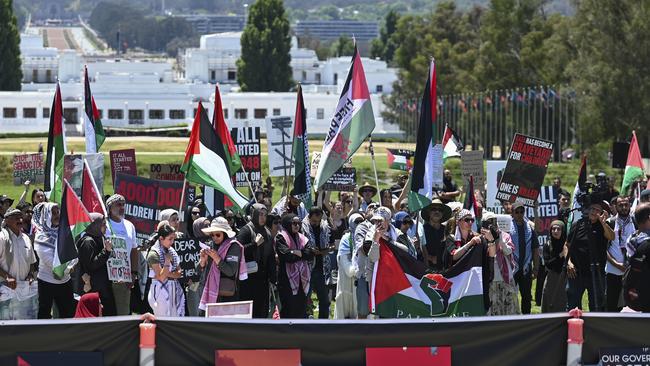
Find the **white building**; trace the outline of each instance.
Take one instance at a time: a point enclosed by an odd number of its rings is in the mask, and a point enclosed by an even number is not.
[[[23,83],[51,83],[55,81],[58,73],[59,63],[59,59],[58,50],[55,48],[43,46],[43,39],[41,34],[34,32],[21,34],[20,48],[22,63]]]

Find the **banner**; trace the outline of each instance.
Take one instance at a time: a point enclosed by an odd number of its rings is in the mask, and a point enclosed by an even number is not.
[[[70,185],[77,196],[81,196],[81,189],[83,174],[83,159],[85,158],[88,162],[92,175],[101,194],[103,195],[104,175],[104,155],[101,153],[97,153],[93,154],[87,154],[83,156],[79,154],[70,154],[64,156],[64,179],[67,179]]]
[[[498,188],[498,186],[506,166],[506,160],[489,160],[486,162],[487,174],[487,184],[486,205],[486,209],[497,214],[503,213],[503,209],[500,201],[496,199],[496,195]]]
[[[266,117],[266,128],[269,170],[269,175],[277,177],[280,176],[293,176],[292,143],[293,145],[293,121],[291,117],[282,116],[280,117]]]
[[[22,185],[25,181],[29,180],[32,185],[44,183],[44,168],[43,153],[36,153],[32,154],[24,154],[14,155],[13,160],[13,185]]]
[[[348,192],[356,190],[356,168],[352,167],[344,167],[337,170],[326,182],[323,186],[323,189],[327,191],[344,191]]]
[[[107,267],[109,280],[115,282],[132,282],[131,274],[130,253],[127,249],[127,245],[124,238],[115,236],[111,236],[107,239],[111,240],[112,246],[111,254],[106,263]]]
[[[180,260],[180,266],[183,271],[183,278],[190,279],[193,281],[199,281],[200,277],[196,269],[199,263],[199,256],[201,248],[198,240],[189,238],[184,238],[174,240],[174,248],[178,253]]]
[[[514,137],[505,171],[499,184],[496,199],[513,202],[518,201],[527,206],[532,206],[537,198],[547,170],[549,160],[552,155],[553,149],[553,142],[523,135],[517,133]]]
[[[483,150],[474,150],[470,151],[460,151],[461,157],[462,175],[464,187],[469,187],[470,176],[473,176],[475,189],[482,191],[485,189],[485,181],[483,161]]]
[[[150,169],[149,178],[154,180],[175,181],[184,181],[184,174],[180,170],[181,164],[150,164]]]
[[[556,188],[552,186],[545,186],[541,187],[538,199],[538,220],[535,224],[535,230],[538,236],[538,240],[540,247],[549,239],[551,222],[557,219],[559,211],[558,198],[558,193]],[[527,211],[530,211],[528,218],[532,219],[534,216],[533,208],[527,208]]]
[[[443,187],[443,183],[444,163],[443,154],[444,152],[442,144],[435,144],[432,150],[433,154],[433,160],[432,158],[433,166],[433,189],[437,190],[441,190]]]
[[[135,226],[139,247],[152,234],[157,225],[160,211],[168,208],[179,209],[183,182],[177,181],[168,181],[154,180],[141,177],[118,173],[115,182],[115,193],[119,193],[125,197],[125,218],[132,222]],[[186,191],[183,208],[187,206],[189,197],[195,194],[191,191],[195,188],[187,186]],[[180,212],[179,216],[184,218],[184,212]]]
[[[131,175],[137,175],[137,170],[135,153],[135,149],[126,149],[122,150],[112,150],[109,152],[110,156],[111,170],[112,181],[114,185],[117,172]]]
[[[241,161],[243,167],[246,172],[238,171],[235,176],[237,187],[249,187],[246,174],[254,187],[261,185],[261,161],[260,138],[260,126],[256,127],[234,127],[231,131],[231,135]]]
[[[317,170],[320,163],[321,156],[321,152],[317,151],[315,151],[311,153],[312,157],[311,158],[310,175],[313,179],[314,178]],[[348,158],[344,164],[343,168],[348,168],[352,167],[352,156]],[[341,167],[335,174],[340,172],[342,168]]]

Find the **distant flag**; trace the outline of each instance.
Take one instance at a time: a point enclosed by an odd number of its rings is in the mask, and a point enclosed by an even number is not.
[[[231,179],[231,174],[226,159],[225,144],[215,132],[201,103],[199,102],[184,160],[181,169],[188,181],[212,187],[225,194],[238,208],[242,209],[247,205],[248,201],[235,187]]]
[[[86,159],[84,159],[82,178],[81,201],[88,212],[100,213],[106,217],[107,213],[103,200],[102,195],[96,184],[95,180],[90,169],[90,167]]]
[[[450,157],[460,157],[460,151],[464,151],[464,147],[459,137],[454,130],[453,130],[447,125],[445,125],[445,129],[442,141],[443,151],[443,159],[446,159]]]
[[[355,153],[365,139],[370,136],[375,127],[375,122],[368,88],[360,55],[355,45],[351,67],[328,131],[323,148],[315,180],[315,186],[319,188],[340,168],[351,155]]]
[[[571,213],[569,217],[567,228],[567,233],[573,223],[577,221],[582,217],[582,213],[580,209],[581,205],[578,201],[578,197],[581,192],[586,192],[587,168],[587,160],[586,155],[583,155],[580,169],[578,179],[575,186],[572,194]]]
[[[86,148],[86,153],[97,153],[105,140],[105,134],[98,110],[91,92],[87,67],[84,67],[84,73],[85,77],[84,90],[85,103],[84,104],[84,125]]]
[[[436,69],[433,59],[430,64],[430,68],[428,77],[421,102],[419,127],[418,127],[416,148],[411,181],[411,188],[408,194],[409,209],[412,211],[417,211],[431,204],[433,196],[433,180],[434,176],[433,165],[433,149],[435,144],[434,129],[437,114],[436,107]]]
[[[64,157],[67,152],[66,150],[65,131],[63,123],[63,111],[60,87],[59,83],[57,83],[55,94],[51,108],[46,161],[44,169],[45,178],[44,179],[44,190],[49,193],[49,200],[57,203],[61,201],[61,197],[63,185]]]
[[[91,221],[88,213],[78,196],[74,192],[68,183],[65,180],[60,208],[61,215],[58,230],[58,240],[56,240],[53,263],[53,273],[59,278],[63,278],[66,267],[79,256],[76,249],[75,242],[83,231],[90,225]]]
[[[292,152],[295,165],[294,170],[293,192],[295,196],[299,197],[308,211],[312,207],[311,191],[310,164],[305,109],[301,85],[298,85],[296,109],[295,117]]]
[[[411,170],[413,166],[413,161],[415,154],[415,152],[411,150],[399,149],[393,149],[387,148],[387,156],[388,168],[393,169],[407,171]]]
[[[626,164],[622,185],[620,193],[623,195],[628,195],[631,187],[636,179],[641,179],[645,176],[643,162],[639,147],[637,140],[635,131],[633,131]]]

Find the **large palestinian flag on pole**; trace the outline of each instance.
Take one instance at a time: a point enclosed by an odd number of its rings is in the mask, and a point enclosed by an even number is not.
[[[374,116],[367,84],[360,56],[355,44],[354,54],[352,58],[352,64],[348,74],[347,79],[334,114],[331,120],[329,129],[323,147],[314,185],[319,188],[331,177],[360,146],[365,139],[371,134],[375,126]]]
[[[98,110],[91,92],[87,66],[84,69],[84,77],[85,81],[84,86],[84,95],[85,99],[84,108],[84,125],[86,148],[86,153],[97,153],[105,140],[105,133],[101,121]]]
[[[181,167],[181,171],[185,174],[187,181],[205,185],[216,189],[228,197],[238,208],[243,209],[249,201],[234,187],[226,159],[225,144],[215,132],[200,101],[193,125],[184,161]]]
[[[417,211],[431,204],[433,196],[433,149],[435,145],[434,126],[437,115],[436,78],[436,70],[434,61],[432,59],[430,67],[429,73],[421,103],[419,127],[418,128],[414,164],[411,181],[411,188],[408,194],[409,209],[412,211]]]
[[[311,208],[312,204],[311,193],[311,185],[308,142],[305,109],[301,85],[298,85],[296,110],[295,117],[292,152],[294,163],[294,174],[293,191],[294,195],[300,198],[307,210]]]
[[[442,142],[443,148],[443,159],[446,159],[450,157],[460,157],[460,151],[464,151],[464,147],[459,136],[457,135],[455,131],[451,129],[447,124],[446,124]]]
[[[91,222],[89,215],[81,201],[76,195],[70,185],[65,181],[60,209],[60,221],[58,231],[58,239],[55,246],[55,252],[53,262],[53,272],[58,278],[62,278],[65,270],[69,263],[78,257],[78,253],[76,249],[75,242],[88,226]]]
[[[50,120],[48,137],[47,154],[46,163],[44,169],[45,173],[44,182],[44,190],[49,193],[49,201],[60,203],[63,185],[64,158],[66,151],[65,132],[63,122],[63,112],[61,95],[59,82],[57,84],[50,114]]]
[[[628,152],[628,156],[621,189],[621,194],[627,196],[634,181],[638,179],[642,179],[645,175],[642,157],[640,151],[635,131],[633,131],[632,138]]]
[[[370,299],[371,311],[382,318],[411,318],[441,316],[474,316],[485,315],[486,311],[484,305],[482,263],[483,258],[482,247],[476,246],[471,249],[453,266],[443,273],[439,274],[426,273],[425,265],[397,247],[384,241],[380,247],[380,258],[375,266]]]

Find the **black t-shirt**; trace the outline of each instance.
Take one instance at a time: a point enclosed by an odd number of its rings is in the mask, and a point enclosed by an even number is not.
[[[428,222],[423,224],[423,228],[426,241],[426,248],[429,255],[437,256],[438,263],[442,269],[442,258],[444,253],[445,247],[445,228],[442,224],[437,230],[431,225]]]
[[[604,236],[604,230],[602,226],[599,222],[591,223],[587,216],[581,219],[571,227],[568,238],[570,244],[569,257],[579,273],[589,273],[591,264],[595,263],[599,265],[603,272],[606,260],[606,254],[608,241]]]

